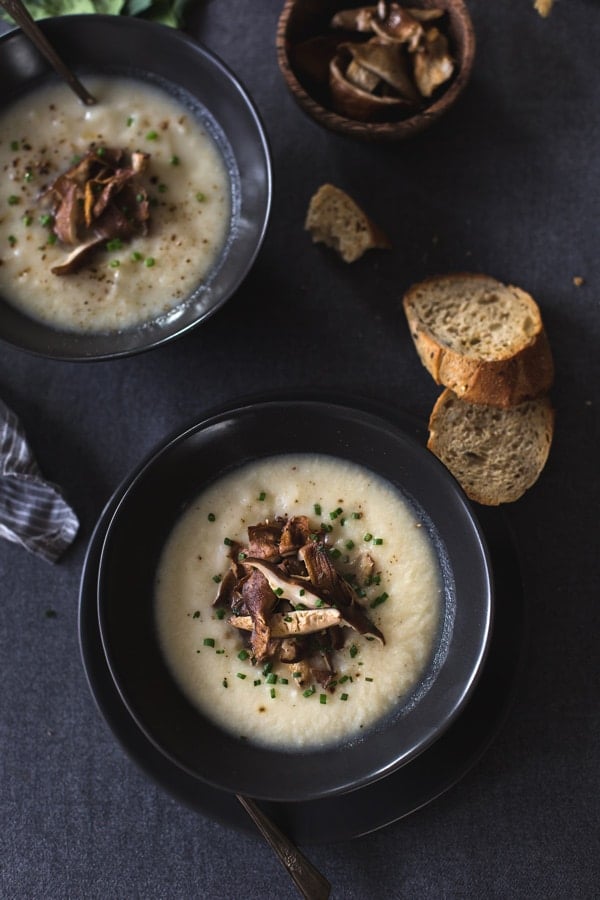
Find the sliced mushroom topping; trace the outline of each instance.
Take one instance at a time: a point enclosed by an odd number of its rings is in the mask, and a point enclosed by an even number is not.
[[[331,604],[340,608],[345,622],[360,633],[371,636],[385,644],[384,636],[369,619],[357,600],[356,594],[348,583],[337,572],[324,545],[317,542],[308,544],[299,552],[306,565],[312,584]]]
[[[264,560],[249,557],[245,560],[245,564],[259,571],[267,580],[271,588],[276,594],[283,596],[295,605],[300,604],[312,608],[323,606],[323,598],[312,590],[309,582],[285,575],[281,569]]]
[[[330,23],[332,27],[346,30],[362,32],[373,32],[372,18],[377,14],[377,7],[373,5],[354,9],[349,9],[341,10],[333,16]]]
[[[419,95],[411,76],[406,58],[400,46],[375,38],[363,44],[351,44],[347,45],[355,61],[387,84],[394,88],[402,97],[414,103],[419,102]]]
[[[452,76],[454,69],[454,63],[449,53],[447,39],[437,27],[432,27],[425,33],[425,39],[419,46],[414,55],[414,76],[420,93],[425,97],[430,97],[437,88]]]
[[[373,30],[376,34],[390,41],[406,44],[410,52],[414,52],[423,37],[423,28],[420,22],[406,9],[396,3],[379,3],[376,17],[372,19]]]
[[[276,598],[265,577],[259,571],[254,571],[243,583],[241,593],[243,603],[248,612],[253,626],[250,641],[253,654],[257,662],[263,661],[268,655],[268,648],[271,632],[269,621],[271,617],[271,612],[276,602]]]
[[[282,524],[278,522],[271,523],[267,522],[263,522],[256,525],[248,526],[248,532],[249,542],[248,549],[251,556],[260,559],[278,559],[280,555],[279,544],[282,532]]]
[[[332,607],[325,607],[318,609],[298,610],[287,613],[274,613],[269,620],[270,633],[272,638],[288,638],[292,636],[303,634],[311,634],[334,626],[343,624],[343,618],[339,609]],[[232,616],[227,620],[231,625],[241,630],[250,631],[255,627],[251,616]]]
[[[123,150],[107,148],[92,148],[83,158],[57,177],[43,195],[42,200],[50,204],[54,217],[53,230],[62,244],[78,246],[62,263],[52,268],[53,273],[59,275],[70,274],[86,261],[90,250],[109,239],[129,239],[133,234],[146,234],[149,220],[149,204],[145,188],[136,180],[147,166],[149,154],[138,152],[131,154],[129,163],[123,165],[126,156]]]
[[[289,519],[283,527],[279,544],[279,551],[282,556],[285,556],[297,553],[302,546],[309,541],[311,532],[308,517],[304,516],[294,516]]]
[[[351,84],[368,92],[373,93],[380,82],[379,76],[361,64],[354,58],[349,64],[345,73],[346,78]]]
[[[338,53],[330,62],[329,84],[333,108],[342,115],[361,121],[368,121],[372,122],[393,120],[414,107],[414,103],[398,95],[372,93],[350,82],[346,76],[347,68],[352,60],[352,56],[346,45],[341,45]]]

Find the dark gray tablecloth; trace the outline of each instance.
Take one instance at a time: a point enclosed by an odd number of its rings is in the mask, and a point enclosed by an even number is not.
[[[479,43],[472,83],[456,109],[433,130],[399,146],[366,146],[331,134],[308,120],[287,93],[277,67],[273,42],[281,2],[212,1],[196,8],[192,32],[236,70],[254,97],[269,133],[274,160],[274,207],[268,237],[253,271],[235,297],[204,326],[162,350],[112,363],[60,364],[1,347],[0,396],[20,416],[44,474],[65,491],[81,522],[76,542],[54,567],[16,545],[0,541],[0,896],[8,898],[293,898],[296,894],[266,845],[177,802],[129,759],[97,710],[86,682],[78,644],[77,613],[79,582],[88,540],[105,502],[126,474],[162,437],[200,417],[212,406],[280,386],[301,390],[325,387],[397,406],[425,423],[438,391],[416,358],[400,305],[404,289],[427,274],[464,270],[483,271],[529,290],[540,303],[555,355],[557,430],[549,463],[535,488],[504,512],[518,547],[531,626],[525,663],[507,720],[485,755],[459,784],[417,813],[380,831],[353,841],[319,843],[305,849],[332,882],[335,898],[592,898],[599,893],[598,516],[600,209],[600,8],[595,0],[559,0],[546,21],[534,12],[532,0],[469,0]],[[372,254],[350,268],[308,240],[302,225],[309,196],[322,181],[332,181],[354,193],[393,238],[393,252]]]

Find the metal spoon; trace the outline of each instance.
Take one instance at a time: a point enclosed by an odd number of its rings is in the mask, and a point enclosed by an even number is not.
[[[262,811],[254,801],[247,797],[237,794],[237,799],[248,813],[263,836],[277,855],[280,861],[294,882],[301,895],[307,900],[326,900],[330,897],[331,885],[324,877]]]
[[[97,101],[86,89],[74,74],[60,58],[21,0],[0,0],[0,4],[10,15],[37,48],[45,57],[55,70],[68,84],[85,105],[95,105]]]

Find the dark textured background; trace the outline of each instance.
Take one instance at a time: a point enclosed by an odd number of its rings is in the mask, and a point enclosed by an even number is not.
[[[194,10],[192,32],[239,74],[257,103],[272,142],[275,204],[267,240],[252,273],[233,299],[204,326],[162,350],[108,364],[62,364],[34,358],[5,346],[0,351],[0,395],[21,417],[44,473],[63,487],[82,521],[74,548],[54,568],[4,541],[0,547],[0,896],[8,898],[293,898],[296,893],[266,846],[181,805],[143,774],[114,739],[90,696],[80,656],[77,627],[78,588],[87,542],[105,502],[130,469],[166,434],[249,391],[326,388],[395,405],[425,422],[438,391],[417,360],[401,309],[402,291],[428,273],[478,270],[531,291],[541,306],[556,359],[557,430],[549,463],[535,488],[504,512],[518,545],[531,627],[525,664],[508,718],[489,751],[457,786],[414,815],[367,837],[306,847],[310,856],[332,882],[334,898],[593,898],[600,883],[598,832],[598,598],[599,285],[600,111],[598,92],[600,9],[596,0],[558,0],[550,19],[540,19],[529,0],[469,0],[479,44],[472,82],[456,109],[436,128],[400,146],[366,146],[329,133],[308,120],[286,92],[276,64],[274,40],[280,1],[211,0]],[[395,248],[346,266],[302,231],[309,195],[326,179],[348,189],[389,232]]]

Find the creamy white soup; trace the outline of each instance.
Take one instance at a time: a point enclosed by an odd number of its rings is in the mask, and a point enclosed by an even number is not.
[[[324,746],[359,736],[415,690],[430,663],[439,631],[442,587],[438,559],[426,528],[412,507],[394,487],[363,467],[327,456],[297,455],[269,458],[233,471],[207,488],[187,509],[176,524],[162,554],[156,580],[155,613],[161,648],[177,683],[195,706],[225,729],[256,744],[291,749]],[[248,544],[248,527],[306,515],[310,523],[312,541],[318,538],[337,570],[350,583],[360,611],[383,637],[385,642],[346,626],[342,627],[343,646],[332,654],[330,684],[294,676],[303,664],[291,665],[276,657],[257,664],[248,643],[248,632],[231,625],[232,609],[214,604],[232,563],[232,553]],[[290,612],[302,592],[271,585],[288,612],[280,621],[307,613]]]
[[[224,246],[231,216],[231,183],[226,165],[214,139],[195,112],[161,88],[141,81],[113,78],[86,78],[86,85],[99,103],[85,107],[65,84],[50,84],[19,99],[0,117],[0,294],[24,313],[57,328],[89,333],[128,329],[172,313],[209,274]],[[72,274],[56,275],[50,270],[63,262],[73,248],[56,239],[48,211],[41,199],[50,184],[91,148],[116,148],[150,155],[146,169],[139,177],[149,199],[150,218],[147,234],[124,240],[110,240],[93,251],[85,265]]]

